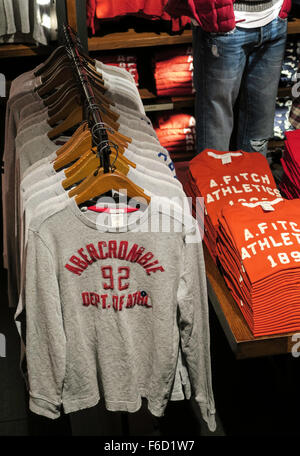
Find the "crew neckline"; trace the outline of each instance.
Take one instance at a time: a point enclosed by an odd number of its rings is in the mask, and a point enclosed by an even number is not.
[[[226,163],[222,165],[222,157],[231,156],[232,158],[231,162],[227,165],[234,165],[243,163],[246,159],[247,155],[246,155],[245,151],[241,150],[229,151],[220,151],[208,148],[206,148],[189,163],[193,166],[193,162],[195,165],[198,163],[197,156],[201,163],[203,159],[209,168],[213,164],[218,165],[226,171]],[[216,155],[221,158],[216,158],[213,162],[213,156],[209,155],[209,152]],[[238,155],[232,155],[234,154],[240,154]],[[215,166],[212,167],[215,169]]]
[[[136,216],[132,222],[123,224],[115,227],[110,224],[102,224],[93,220],[87,216],[87,212],[83,212],[78,206],[75,199],[77,197],[75,196],[71,198],[70,197],[69,206],[76,217],[87,226],[100,232],[108,232],[112,233],[121,232],[126,232],[130,231],[144,223],[146,219],[156,211],[156,206],[153,197],[150,202],[137,219]],[[93,213],[93,216],[99,220],[99,213],[96,217],[95,215],[97,213]],[[118,206],[122,207],[122,203]],[[128,221],[127,217],[124,218]],[[134,213],[138,215],[138,212]],[[91,212],[88,214],[92,214]]]

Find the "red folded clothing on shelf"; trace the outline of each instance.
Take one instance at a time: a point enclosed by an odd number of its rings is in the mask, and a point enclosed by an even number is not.
[[[179,159],[178,154],[188,154],[189,156],[185,156],[184,159],[192,158],[195,154],[196,145],[195,134],[195,119],[192,115],[184,113],[180,113],[176,114],[163,114],[157,117],[157,128],[155,128],[157,136],[162,146],[168,150],[172,159]]]
[[[159,69],[159,73],[160,75],[166,72],[172,72],[176,73],[177,71],[184,72],[188,72],[193,71],[193,62],[181,62],[183,63],[175,62],[175,64],[172,60],[172,63],[166,62],[162,61],[164,62],[156,62],[155,68],[157,72]]]
[[[160,130],[171,129],[182,129],[195,127],[196,123],[194,117],[189,114],[183,113],[179,113],[181,114],[172,114],[174,115],[166,114],[162,114],[158,116],[157,121]]]
[[[174,46],[162,49],[157,52],[155,56],[155,60],[159,62],[162,61],[171,61],[174,63],[178,63],[177,59],[181,59],[182,61],[187,58],[191,60],[187,60],[189,61],[193,61],[192,57],[193,53],[192,46],[180,45],[178,46]]]
[[[180,88],[173,88],[172,90],[168,89],[161,89],[157,90],[157,95],[160,97],[175,97],[188,96],[192,96],[194,93],[194,91],[193,87],[184,87]]]
[[[119,54],[121,55],[101,56],[101,62],[107,65],[114,66],[125,69],[127,71],[132,75],[134,79],[137,86],[138,88],[139,86],[139,77],[137,69],[137,60],[136,56],[130,55],[123,55]]]
[[[192,48],[189,46],[180,46],[166,50],[157,51],[154,57],[154,76],[156,84],[157,96],[176,96],[192,95],[195,91],[193,85],[193,65]]]
[[[87,0],[86,4],[87,18],[87,25],[91,30],[94,35],[95,33],[95,20],[121,18],[119,17],[130,15],[139,16],[151,20],[162,20],[168,22],[172,25],[172,31],[179,31],[185,28],[186,24],[190,24],[190,18],[186,16],[180,16],[180,18],[172,18],[164,9],[168,0],[147,0],[147,2],[143,0],[132,0],[128,1],[112,0]]]
[[[287,199],[300,198],[300,130],[296,130],[292,131],[286,132],[285,148],[281,163],[284,171],[284,175],[280,184],[280,188],[282,193]]]

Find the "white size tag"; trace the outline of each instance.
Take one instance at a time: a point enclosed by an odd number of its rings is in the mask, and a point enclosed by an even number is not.
[[[231,163],[232,159],[232,157],[242,156],[242,153],[240,152],[229,152],[225,154],[216,154],[215,152],[211,151],[207,151],[207,155],[208,155],[216,159],[221,159],[223,164],[230,163]],[[227,158],[228,157],[230,158]],[[230,161],[227,161],[228,160]]]
[[[232,162],[232,159],[230,154],[225,154],[227,155],[223,155],[222,158],[222,163],[223,165],[228,164]]]
[[[110,214],[111,220],[111,226],[114,227],[119,227],[124,225],[125,223],[125,214],[121,213],[116,213],[118,214]]]
[[[125,208],[109,208],[109,213],[112,214],[121,214],[121,215],[125,213],[126,212]]]

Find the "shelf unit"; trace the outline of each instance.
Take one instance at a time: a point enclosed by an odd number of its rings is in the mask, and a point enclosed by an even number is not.
[[[171,97],[158,97],[147,89],[140,89],[139,92],[144,105],[145,111],[148,112],[162,111],[169,110],[185,108],[190,108],[194,106],[194,102],[195,98],[193,95],[189,96]]]
[[[50,46],[38,46],[34,45],[12,44],[0,44],[0,59],[13,58],[18,57],[22,57],[39,56],[37,55],[45,56],[49,55],[56,47]]]

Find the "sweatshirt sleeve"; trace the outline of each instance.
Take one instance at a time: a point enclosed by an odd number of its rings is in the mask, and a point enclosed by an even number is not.
[[[49,250],[37,232],[29,231],[26,264],[25,304],[26,314],[26,353],[30,393],[29,407],[32,412],[52,419],[59,418],[62,399],[62,390],[65,373],[66,355],[66,340],[64,331],[58,283],[53,258]]]
[[[190,379],[195,399],[200,408],[202,416],[206,422],[210,431],[214,432],[216,428],[215,413],[215,407],[212,386],[211,369],[210,346],[210,340],[208,304],[205,267],[202,244],[198,227],[197,230],[197,236],[188,236],[185,241],[183,256],[182,270],[178,288],[179,324],[182,349],[185,356]]]

